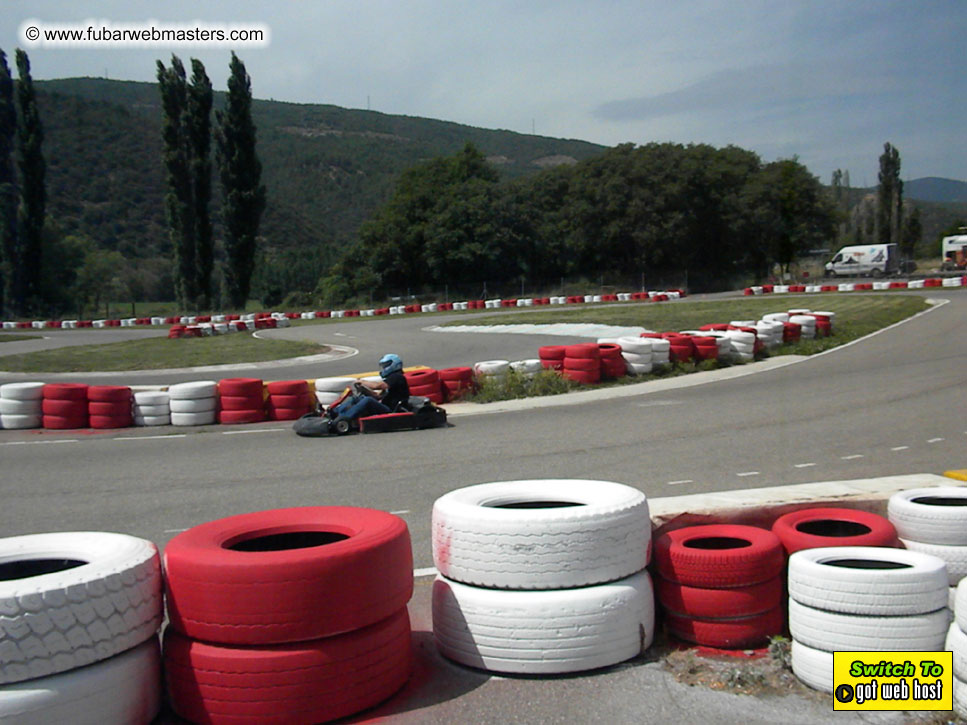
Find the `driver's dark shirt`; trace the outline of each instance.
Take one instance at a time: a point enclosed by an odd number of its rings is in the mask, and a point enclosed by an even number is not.
[[[408,400],[410,395],[408,383],[403,373],[399,371],[389,374],[384,380],[388,387],[380,401],[394,412],[399,404],[405,404]]]

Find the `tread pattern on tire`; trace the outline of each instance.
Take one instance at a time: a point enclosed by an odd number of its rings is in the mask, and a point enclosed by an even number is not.
[[[893,494],[888,501],[888,517],[895,527],[900,538],[919,541],[924,543],[957,546],[967,546],[967,487],[951,486],[942,486],[933,488],[910,489]],[[964,505],[933,505],[917,501],[918,498],[928,500],[932,498],[964,500]]]
[[[815,648],[827,651],[933,651],[942,650],[949,626],[949,614],[946,608],[929,613],[893,616],[875,616],[848,614],[826,611],[807,606],[790,598],[789,605],[789,628],[793,639]]]

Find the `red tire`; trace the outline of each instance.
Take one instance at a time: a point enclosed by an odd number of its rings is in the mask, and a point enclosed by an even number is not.
[[[700,619],[670,614],[665,614],[664,623],[667,631],[682,640],[705,646],[726,649],[742,649],[764,645],[773,636],[782,633],[785,623],[784,611],[781,605],[764,613],[748,617],[729,619]]]
[[[469,367],[455,367],[438,370],[440,380],[446,382],[464,382],[471,385],[473,378],[473,370]]]
[[[88,427],[88,418],[86,413],[82,416],[67,417],[56,415],[43,415],[42,420],[42,426],[46,429],[79,429]]]
[[[88,404],[85,400],[67,399],[50,399],[44,398],[41,403],[42,413],[46,415],[68,417],[86,417],[88,414]]]
[[[622,348],[618,345],[613,343],[599,343],[598,345],[600,357],[602,360],[611,359],[621,359]]]
[[[270,394],[268,401],[268,406],[279,408],[300,408],[306,406],[311,406],[313,398],[307,391],[306,393],[295,395],[285,395],[281,394],[277,395]]]
[[[411,388],[424,386],[439,383],[439,374],[437,370],[433,369],[419,370],[403,373],[406,379],[408,384]]]
[[[219,397],[219,406],[222,411],[245,411],[257,409],[262,410],[264,403],[262,394],[260,393],[256,396],[225,395]]]
[[[676,338],[671,341],[669,349],[669,359],[673,362],[689,362],[693,358],[695,351],[694,346],[690,344],[678,344],[677,341],[681,338]]]
[[[562,371],[563,376],[573,381],[584,384],[594,384],[600,382],[600,370],[594,371],[585,371],[569,370],[565,368]]]
[[[132,416],[130,411],[125,415],[90,415],[89,420],[88,427],[95,429],[111,429],[132,427]]]
[[[772,579],[781,573],[785,560],[782,545],[778,537],[770,531],[752,526],[723,524],[689,526],[664,533],[656,539],[654,553],[657,570],[665,578],[685,585],[708,588],[730,588],[746,586]]]
[[[600,350],[597,343],[582,343],[578,344],[565,346],[565,359],[569,358],[574,359],[591,359],[596,360],[600,359]]]
[[[87,388],[87,401],[108,402],[119,402],[130,403],[132,393],[130,387],[124,386],[109,386],[111,385],[97,386],[92,385]]]
[[[274,421],[280,421],[295,420],[310,411],[310,405],[303,407],[294,408],[269,406],[266,410],[266,419]]]
[[[308,723],[327,722],[371,708],[389,697],[405,684],[412,670],[412,652],[410,624],[405,607],[377,623],[339,636],[258,648],[225,646],[197,641],[167,629],[164,638],[164,669],[169,699],[176,714],[195,723],[275,722]],[[324,600],[320,600],[318,618],[325,618]]]
[[[409,390],[411,396],[419,396],[428,397],[433,395],[440,396],[442,393],[441,388],[441,384],[438,380],[437,382],[424,385],[410,385]]]
[[[265,387],[270,395],[291,395],[306,394],[309,389],[307,380],[295,380],[293,381],[277,381],[267,383]]]
[[[241,424],[261,422],[266,419],[265,411],[261,407],[247,410],[222,410],[218,412],[217,417],[218,422],[222,424]]]
[[[131,401],[123,402],[88,402],[87,409],[90,416],[118,416],[131,415]]]
[[[218,395],[222,397],[226,396],[245,397],[253,398],[257,396],[261,400],[263,396],[263,381],[260,379],[246,378],[230,378],[220,380],[217,385],[217,389]]]
[[[616,359],[618,360],[602,359],[601,364],[601,376],[604,378],[616,379],[625,376],[627,372],[626,362],[621,358]]]
[[[720,589],[691,587],[656,576],[654,580],[656,591],[656,597],[666,611],[682,616],[701,618],[731,618],[753,616],[775,608],[782,604],[784,592],[784,582],[781,576],[757,584],[729,589]]]
[[[542,361],[546,360],[551,361],[559,361],[564,359],[566,350],[565,346],[543,346],[539,348],[539,357]]]
[[[772,530],[780,540],[789,555],[799,550],[832,546],[866,546],[897,547],[899,543],[894,525],[885,517],[865,511],[831,507],[805,509],[788,513],[780,517],[773,523]]]
[[[170,624],[178,631],[198,639],[229,644],[263,644],[309,640],[355,630],[388,617],[405,606],[413,590],[413,567],[408,528],[402,519],[386,512],[354,507],[302,507],[243,514],[202,524],[175,536],[164,550]]]
[[[596,358],[565,358],[563,365],[564,370],[571,371],[588,372],[599,371],[601,366],[600,359]]]
[[[695,360],[718,360],[718,349],[717,345],[703,345],[695,344]]]
[[[563,370],[564,365],[563,360],[543,360],[542,358],[541,363],[543,368],[546,369],[556,370],[558,371]]]
[[[72,400],[87,400],[88,385],[76,383],[49,383],[44,385],[43,392],[44,399]]]

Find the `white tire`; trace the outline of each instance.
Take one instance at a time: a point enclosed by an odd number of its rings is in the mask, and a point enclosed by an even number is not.
[[[206,398],[184,399],[177,398],[171,399],[169,405],[170,412],[175,413],[201,413],[216,410],[216,398],[212,397]]]
[[[7,383],[0,386],[0,398],[15,400],[41,400],[43,397],[43,388],[45,384],[41,382],[21,382],[17,383]]]
[[[644,353],[622,352],[622,356],[626,363],[629,363],[641,365],[651,365],[653,357],[651,353]]]
[[[731,353],[742,356],[754,354],[754,346],[751,344],[747,344],[731,340],[729,349]]]
[[[654,597],[650,575],[645,570],[629,578],[607,584],[568,590],[534,591],[507,591],[468,586],[438,576],[433,587],[432,608],[434,637],[442,655],[462,664],[490,671],[529,674],[564,673],[591,670],[619,663],[637,656],[652,644],[655,628]]]
[[[763,321],[783,323],[789,321],[790,315],[787,313],[779,312],[781,313],[769,313],[762,316]]]
[[[202,412],[183,412],[185,413],[172,412],[170,418],[171,425],[178,426],[193,426],[215,424],[216,414],[214,410]]]
[[[653,363],[636,363],[626,362],[625,364],[627,373],[633,375],[641,375],[650,374],[653,370]]]
[[[927,613],[945,608],[948,597],[948,584],[945,564],[941,559],[917,552],[881,547],[823,547],[795,552],[788,560],[788,589],[790,598],[808,606],[835,612],[889,616]],[[876,568],[890,566],[897,568]]]
[[[162,586],[158,549],[152,542],[126,535],[101,532],[67,532],[30,535],[0,539],[0,668],[0,684],[44,677],[106,659],[140,644],[157,632],[162,622]]]
[[[954,605],[954,610],[957,622],[960,627],[963,631],[967,632],[967,580],[962,580],[956,589]]]
[[[509,369],[510,363],[506,360],[491,360],[474,363],[473,369],[476,376],[496,376],[505,375]]]
[[[77,669],[0,688],[0,723],[7,725],[35,725],[39,723],[70,723],[76,725],[146,724],[152,722],[159,713],[161,702],[161,661],[158,640],[154,637],[117,656]]]
[[[168,405],[170,400],[169,392],[163,391],[138,391],[133,393],[134,401],[136,405]]]
[[[216,396],[217,389],[217,385],[215,381],[196,381],[176,384],[170,386],[167,391],[171,400],[182,399],[211,398]]]
[[[139,415],[135,414],[133,417],[133,422],[135,426],[154,426],[171,425],[171,415],[147,416]]]
[[[543,369],[543,365],[539,359],[528,359],[524,360],[516,361],[510,363],[510,369],[525,375],[532,375],[542,371]]]
[[[630,337],[621,337],[617,339],[617,343],[621,348],[623,353],[645,355],[650,356],[653,349],[652,338]]]
[[[956,622],[950,624],[944,645],[942,649],[945,651],[951,651],[953,655],[953,672],[955,676],[963,680],[967,680],[967,634],[958,626]]]
[[[945,608],[930,613],[893,616],[876,616],[849,614],[825,611],[804,605],[790,598],[788,613],[789,630],[792,638],[812,647],[826,651],[937,651],[942,650],[949,626],[949,611]]]
[[[741,362],[754,362],[754,354],[750,352],[736,352],[734,351],[730,353],[733,360],[737,360]]]
[[[42,424],[42,415],[36,415],[0,414],[0,426],[4,429],[26,429],[39,428]]]
[[[318,404],[326,406],[332,405],[342,397],[342,393],[337,392],[317,391],[315,395]]]
[[[166,416],[170,415],[171,410],[169,404],[161,404],[157,405],[135,405],[133,409],[133,413],[142,417],[147,417]]]
[[[315,388],[316,392],[328,392],[341,394],[348,387],[355,383],[357,378],[345,377],[327,377],[325,378],[319,378],[315,380]]]
[[[737,343],[750,346],[754,345],[756,338],[756,334],[739,330],[728,330],[727,335],[733,342],[733,344]]]
[[[510,589],[561,589],[617,580],[644,569],[650,561],[651,526],[646,495],[629,486],[606,481],[566,480],[529,480],[489,483],[458,489],[435,500],[432,515],[432,543],[434,564],[440,573],[452,580],[479,586]]]
[[[4,398],[0,397],[0,414],[11,415],[42,415],[42,400],[24,400]]]
[[[938,557],[944,561],[947,567],[948,581],[949,586],[954,587],[967,575],[967,546],[949,546],[934,544],[927,544],[920,542],[901,538],[900,540],[908,550],[916,551]]]
[[[900,538],[918,541],[924,543],[957,546],[967,546],[967,487],[953,486],[913,489],[894,493],[888,501],[888,518],[894,525]]]
[[[667,355],[670,351],[670,343],[668,340],[659,338],[642,338],[651,340],[651,347],[653,355],[656,353],[663,353]]]
[[[822,651],[804,644],[793,639],[791,647],[791,660],[793,673],[805,684],[813,689],[829,693],[833,693],[833,652]]]

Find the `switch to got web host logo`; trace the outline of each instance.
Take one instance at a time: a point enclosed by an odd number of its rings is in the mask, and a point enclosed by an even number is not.
[[[834,652],[834,710],[952,710],[952,652]]]

